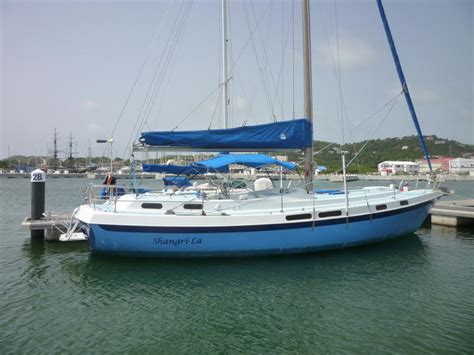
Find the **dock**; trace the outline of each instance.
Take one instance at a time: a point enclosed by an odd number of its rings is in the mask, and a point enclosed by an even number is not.
[[[431,223],[433,224],[456,227],[461,226],[474,225],[474,199],[469,200],[438,201],[432,209],[431,212]]]
[[[48,241],[59,241],[59,238],[62,233],[66,233],[71,221],[71,214],[59,214],[45,213],[45,217],[38,220],[33,220],[29,217],[27,217],[21,222],[21,227],[30,231],[38,231],[43,230],[45,233],[45,239]]]

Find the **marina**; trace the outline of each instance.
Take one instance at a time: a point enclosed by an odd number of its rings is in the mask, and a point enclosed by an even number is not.
[[[346,150],[339,149],[343,176],[332,180],[342,182],[343,188],[335,190],[315,189],[313,177],[318,169],[314,166],[313,103],[310,4],[307,0],[301,2],[303,118],[275,120],[269,123],[230,127],[229,122],[229,81],[231,77],[227,64],[228,49],[227,6],[225,0],[221,1],[221,84],[216,88],[222,91],[222,127],[211,129],[212,119],[207,130],[176,130],[184,120],[171,131],[149,129],[149,125],[142,125],[140,136],[134,139],[130,159],[131,188],[117,187],[113,173],[113,137],[99,142],[110,143],[110,170],[97,198],[90,190],[84,201],[72,213],[70,226],[60,239],[67,240],[71,237],[87,240],[91,251],[100,254],[149,257],[210,257],[288,255],[355,247],[395,239],[415,232],[427,217],[434,203],[446,194],[434,174],[428,152],[381,0],[377,0],[377,6],[401,86],[400,96],[404,95],[418,138],[420,147],[427,162],[430,175],[424,188],[392,185],[349,190],[346,183],[357,180],[355,176],[347,175]],[[143,172],[170,173],[176,176],[162,178],[166,187],[159,192],[141,188],[137,186],[135,154],[162,151],[201,152],[218,152],[215,156],[183,165],[142,163]],[[225,175],[236,165],[264,171],[269,167],[280,173],[279,186],[270,177],[257,179],[251,188],[243,182],[230,181]],[[276,151],[299,151],[303,156],[301,164],[279,160],[261,153]],[[301,177],[300,186],[283,185],[283,171],[295,172]],[[211,180],[204,184],[190,181],[193,176],[223,173],[221,181]],[[31,178],[33,195],[36,188],[44,185],[45,175],[40,169]],[[36,204],[32,202],[32,219],[38,219],[33,217]],[[32,235],[40,235],[40,231],[31,231]]]
[[[159,348],[213,352],[230,348],[279,349],[283,352],[292,351],[338,350],[371,351],[375,348],[410,351],[453,352],[467,353],[474,347],[471,332],[474,316],[473,269],[474,235],[470,226],[456,228],[425,224],[416,233],[397,240],[354,249],[287,257],[262,257],[238,259],[165,260],[109,257],[90,254],[86,243],[36,242],[29,237],[29,230],[20,228],[19,222],[30,213],[30,181],[26,179],[6,179],[0,181],[1,202],[0,275],[2,312],[0,338],[1,348],[23,352],[33,349],[46,349],[42,353],[73,347],[77,351],[86,351],[96,347],[107,347],[108,351],[145,351]],[[46,211],[64,211],[69,217],[82,195],[86,179],[48,179],[47,183]],[[471,187],[467,182],[454,182],[448,186],[456,191],[454,198],[473,195]],[[114,331],[114,336],[105,338],[96,332],[98,323]],[[335,184],[323,180],[317,188],[336,188]],[[292,330],[285,336],[273,337],[283,328]],[[200,322],[197,330],[187,326],[191,322]],[[8,201],[15,199],[17,208],[9,208]],[[347,336],[340,337],[341,325],[347,330]],[[184,326],[187,336],[176,339]],[[377,324],[376,329],[367,333],[372,324]],[[51,337],[59,331],[62,337]]]
[[[0,164],[0,353],[68,353],[261,354],[378,353],[471,353],[474,348],[474,147],[471,136],[472,106],[466,72],[472,69],[472,50],[462,44],[470,42],[469,4],[414,4],[376,0],[367,3],[304,1],[164,1],[112,3],[88,2],[69,3],[62,0],[48,4],[6,2],[0,17],[5,20],[4,97],[6,122]],[[79,156],[76,138],[88,142],[87,155]],[[44,144],[46,128],[54,132],[52,143]],[[67,148],[60,147],[67,132]]]

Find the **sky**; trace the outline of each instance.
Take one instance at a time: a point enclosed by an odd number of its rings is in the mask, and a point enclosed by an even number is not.
[[[127,158],[131,144],[136,141],[141,131],[222,128],[220,1],[200,0],[189,1],[63,0],[40,1],[0,0],[0,115],[0,159],[14,154],[31,155],[50,155],[55,128],[59,136],[58,147],[67,153],[70,134],[74,137],[74,150],[81,156],[87,156],[89,145],[93,156],[104,153],[104,146],[96,143],[97,139],[114,139],[114,155]],[[314,138],[327,141],[354,142],[366,139],[414,135],[415,130],[403,97],[375,0],[313,0],[311,6],[313,103],[314,107]],[[385,9],[423,132],[474,145],[474,70],[473,66],[474,28],[474,2],[469,0],[384,0]],[[229,33],[230,126],[240,126],[303,117],[302,63],[300,2],[288,0],[228,1]]]

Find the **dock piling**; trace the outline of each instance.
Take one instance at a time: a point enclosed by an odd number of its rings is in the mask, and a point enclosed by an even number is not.
[[[30,215],[31,220],[39,220],[43,218],[43,214],[45,211],[45,193],[46,173],[39,169],[35,169],[31,174],[31,217]],[[35,230],[31,230],[31,238],[39,239],[40,238],[44,238],[44,229],[37,229]]]

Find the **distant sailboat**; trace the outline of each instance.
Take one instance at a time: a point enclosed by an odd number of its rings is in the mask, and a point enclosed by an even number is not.
[[[228,184],[221,184],[212,189],[192,187],[152,192],[126,194],[103,201],[92,200],[76,209],[74,217],[86,236],[92,252],[145,256],[172,257],[200,257],[287,254],[342,248],[387,240],[415,232],[426,218],[432,205],[443,193],[437,190],[435,185],[424,189],[401,191],[394,187],[369,187],[349,191],[344,181],[344,190],[313,190],[312,113],[311,60],[309,0],[302,0],[304,59],[304,106],[305,118],[253,126],[197,131],[143,132],[135,151],[170,150],[220,152],[260,152],[296,149],[305,151],[304,188],[284,188],[282,183],[278,186],[256,183],[253,189],[241,188],[233,190]],[[165,171],[177,174],[200,174],[226,171],[231,164],[238,164],[258,169],[273,165],[282,170],[295,168],[295,164],[282,162],[263,155],[227,154],[185,166],[147,166],[148,171]],[[227,77],[224,54],[224,83]],[[223,1],[223,18],[225,23],[225,1]],[[228,100],[224,99],[224,113]],[[227,39],[224,32],[224,48]]]

